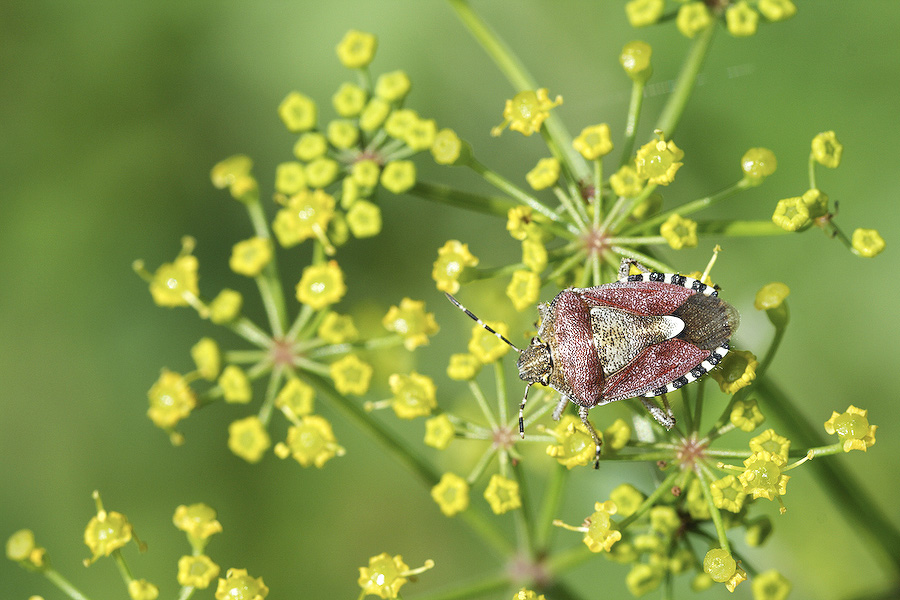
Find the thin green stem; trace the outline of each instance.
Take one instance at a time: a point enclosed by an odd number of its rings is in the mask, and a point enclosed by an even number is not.
[[[414,475],[429,489],[438,483],[441,476],[437,469],[422,458],[416,450],[399,435],[391,431],[387,427],[376,420],[359,405],[337,391],[329,381],[316,375],[310,374],[307,379],[355,424],[367,433],[382,446],[402,465]],[[506,535],[497,529],[493,521],[481,509],[471,506],[457,516],[469,525],[499,556],[508,556],[514,551]]]
[[[758,237],[784,235],[790,233],[769,220],[761,221],[754,221],[724,219],[720,220],[698,220],[697,233],[703,236],[711,235],[737,237]]]
[[[497,455],[497,450],[491,445],[489,445],[482,454],[466,478],[466,481],[471,485],[480,478],[493,458]]]
[[[720,547],[730,553],[731,553],[730,543],[727,537],[727,532],[721,514],[712,497],[711,486],[715,479],[707,466],[701,463],[697,463],[700,467],[698,474],[701,480],[700,486],[707,504],[710,515],[715,527]]]
[[[673,269],[668,265],[659,261],[644,253],[634,250],[634,249],[621,246],[612,246],[611,249],[616,253],[622,256],[628,257],[638,261],[645,266],[656,270],[660,272],[673,272]]]
[[[636,510],[633,514],[624,519],[617,524],[617,529],[621,531],[625,529],[644,515],[661,499],[664,494],[671,493],[672,486],[681,474],[681,470],[677,468],[672,468],[670,473],[667,476]]]
[[[261,348],[270,348],[272,340],[268,333],[267,333],[254,323],[247,318],[243,316],[228,325],[232,331],[249,342]]]
[[[463,191],[445,185],[418,181],[407,193],[418,197],[454,207],[501,217],[506,217],[509,210],[519,205],[507,196],[492,196]]]
[[[531,515],[531,497],[522,465],[522,461],[512,461],[512,472],[514,479],[518,484],[521,505],[518,509],[514,511],[514,516],[519,542],[520,549],[532,558],[536,557],[536,549],[534,543],[535,536],[534,531],[535,522]]]
[[[900,574],[900,531],[885,514],[876,500],[867,490],[865,485],[847,468],[845,460],[810,460],[809,466],[828,496],[839,508],[839,515],[858,526],[854,531],[860,531],[871,542],[864,547],[877,550],[879,557],[893,568],[895,574]],[[815,447],[828,445],[818,427],[813,427],[788,395],[767,377],[759,381],[755,391],[765,400],[764,413],[772,415],[782,423],[793,443],[800,446]]]
[[[812,153],[810,153],[808,164],[809,189],[817,189],[816,182],[815,170],[815,166],[816,162]]]
[[[620,168],[631,161],[635,141],[637,126],[640,116],[644,94],[645,82],[634,81],[632,86],[631,97],[627,116],[626,125],[619,164]]]
[[[471,380],[468,382],[470,390],[475,398],[478,405],[489,424],[491,430],[497,430],[497,422],[480,386],[476,381]]]
[[[421,595],[416,595],[417,600],[467,600],[480,597],[485,596],[492,592],[499,592],[505,590],[511,585],[509,577],[504,573],[497,575],[474,582],[455,586],[451,589],[446,591]]]
[[[563,494],[568,477],[569,469],[558,463],[551,473],[551,477],[544,490],[543,499],[537,519],[537,527],[535,533],[535,548],[539,551],[545,550],[549,544],[551,535],[554,529],[553,520],[558,513],[563,499]]]
[[[449,0],[450,5],[468,30],[492,59],[516,91],[535,90],[539,87],[534,79],[505,43],[469,5],[465,0]],[[572,146],[572,138],[562,123],[561,119],[555,112],[551,112],[544,124],[549,136],[554,139],[558,147],[564,150],[565,161],[578,180],[587,177],[587,168],[581,156],[576,153]]]
[[[285,305],[285,296],[278,270],[274,251],[270,260],[256,280],[265,309],[268,317],[271,330],[275,337],[281,337],[287,325],[287,315]],[[253,227],[255,236],[269,240],[272,244],[271,236],[266,218],[261,204],[258,200],[246,205]]]
[[[666,139],[672,139],[684,110],[697,81],[700,70],[708,53],[715,30],[717,26],[714,20],[707,28],[696,36],[676,81],[674,88],[658,119],[655,129],[662,130]]]
[[[746,180],[742,179],[735,183],[709,196],[692,201],[666,211],[660,213],[632,227],[625,229],[621,234],[626,236],[641,232],[657,229],[663,223],[673,214],[677,214],[683,217],[707,208],[723,200],[748,187]]]
[[[54,569],[49,567],[41,571],[41,572],[49,581],[69,597],[75,600],[90,600],[89,597],[80,592],[76,587],[61,574]]]
[[[276,364],[271,372],[264,399],[259,411],[258,416],[263,425],[268,425],[274,406],[275,400],[281,387],[281,384],[284,378],[285,370],[283,366]]]

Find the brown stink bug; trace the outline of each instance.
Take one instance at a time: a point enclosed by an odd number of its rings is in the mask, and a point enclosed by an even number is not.
[[[728,341],[739,326],[739,315],[736,309],[718,297],[716,289],[688,276],[650,271],[632,260],[622,259],[618,281],[590,288],[571,288],[561,291],[550,303],[538,305],[541,322],[537,334],[526,349],[520,349],[487,325],[447,293],[450,300],[480,325],[519,352],[517,364],[520,378],[528,383],[519,411],[519,433],[524,437],[524,409],[529,388],[537,382],[562,394],[553,416],[557,421],[568,402],[578,405],[580,417],[595,442],[595,469],[599,462],[601,439],[588,419],[589,408],[637,396],[657,422],[668,430],[674,426],[675,420],[665,395],[697,379],[715,367],[728,352]],[[664,410],[649,399],[654,396],[662,396]],[[633,264],[641,273],[629,274]]]

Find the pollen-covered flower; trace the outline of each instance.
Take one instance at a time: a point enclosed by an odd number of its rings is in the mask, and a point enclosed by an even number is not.
[[[754,600],[787,600],[792,588],[790,581],[788,580],[776,570],[770,570],[756,574],[751,581]],[[762,10],[762,1],[759,8]]]
[[[433,266],[432,277],[437,283],[437,289],[452,294],[457,292],[460,286],[459,279],[465,267],[477,266],[479,260],[468,250],[468,245],[455,240],[448,240],[438,251],[438,257]]]
[[[198,540],[204,540],[217,533],[222,532],[222,525],[216,518],[216,511],[210,506],[200,502],[188,506],[183,504],[176,508],[172,520],[176,527],[190,536]]]
[[[436,163],[443,165],[451,165],[456,163],[462,154],[463,150],[463,143],[453,129],[445,128],[437,132],[433,143],[430,149],[432,155]]]
[[[624,448],[631,437],[631,427],[622,419],[616,419],[611,425],[602,432],[602,437],[607,449],[616,451]]]
[[[540,277],[534,271],[528,270],[518,270],[513,273],[512,279],[506,289],[506,294],[510,299],[517,310],[521,311],[533,306],[537,302],[541,285]]]
[[[313,464],[318,468],[322,468],[327,461],[336,456],[342,456],[345,452],[344,448],[337,444],[331,425],[325,418],[317,415],[309,415],[298,419],[297,424],[289,427],[286,442],[279,442],[274,449],[274,453],[280,458],[292,457],[305,468]]]
[[[377,47],[377,39],[375,35],[368,33],[355,30],[349,30],[338,44],[336,48],[337,55],[340,61],[345,67],[354,69],[366,67],[373,60]]]
[[[660,185],[667,185],[673,182],[676,173],[683,164],[681,160],[684,156],[684,152],[676,146],[674,142],[660,139],[645,144],[637,151],[635,163],[637,173],[639,177],[647,179],[652,183]]]
[[[342,272],[336,261],[332,260],[326,263],[307,266],[303,271],[300,282],[296,285],[296,296],[299,301],[317,310],[338,302],[345,295],[347,290]]]
[[[451,472],[446,472],[441,478],[438,484],[433,487],[431,491],[431,496],[438,505],[442,513],[446,516],[451,517],[460,512],[464,511],[469,505],[469,486],[465,479]]]
[[[772,22],[785,20],[796,14],[797,9],[791,0],[760,0],[757,5],[759,12],[767,19]]]
[[[392,306],[381,322],[387,330],[400,334],[404,339],[404,345],[407,350],[413,350],[419,346],[428,345],[428,337],[437,333],[439,328],[434,318],[434,314],[426,312],[424,301],[416,301],[409,298],[403,298],[398,306]]]
[[[465,381],[474,379],[480,370],[482,365],[476,356],[470,353],[458,353],[451,355],[449,364],[447,370],[448,377],[454,380]]]
[[[395,194],[400,194],[409,190],[416,184],[416,170],[415,165],[412,161],[402,160],[388,162],[383,171],[382,171],[380,180],[383,187]]]
[[[609,500],[603,503],[597,502],[594,507],[595,512],[585,519],[586,530],[584,534],[583,541],[590,551],[595,553],[605,551],[609,552],[614,544],[621,539],[622,535],[616,528],[610,517],[617,512],[617,506],[613,501]]]
[[[851,239],[851,244],[855,253],[863,257],[871,258],[878,255],[885,249],[886,245],[884,240],[877,230],[857,228],[853,233]]]
[[[249,575],[246,569],[239,569],[234,568],[227,570],[225,579],[219,578],[215,596],[216,600],[262,600],[268,595],[269,589],[264,583],[262,577],[256,578]]]
[[[255,237],[239,242],[233,246],[232,253],[229,263],[230,268],[236,273],[250,277],[257,277],[271,260],[273,254],[270,240],[262,237]]]
[[[533,189],[538,190],[542,190],[552,186],[556,183],[559,178],[560,172],[560,162],[555,158],[544,158],[539,160],[536,166],[526,174],[526,180]]]
[[[358,116],[365,106],[367,99],[366,91],[358,85],[350,82],[343,82],[332,98],[332,104],[338,115],[347,118]]]
[[[738,400],[732,405],[732,409],[729,416],[730,422],[740,429],[747,432],[752,431],[765,421],[765,416],[761,412],[755,399],[750,398]]]
[[[664,10],[664,0],[629,0],[625,6],[626,15],[632,27],[644,27],[656,23],[662,15]]]
[[[546,447],[547,454],[557,459],[559,463],[570,469],[576,466],[584,466],[590,464],[595,458],[595,445],[592,437],[580,420],[573,415],[565,415],[550,432],[556,438],[557,442]],[[591,549],[595,552],[600,551]]]
[[[212,322],[216,324],[224,324],[233,321],[240,313],[242,306],[243,299],[240,293],[234,290],[228,289],[223,289],[213,300],[209,305],[209,317]]]
[[[388,380],[392,395],[390,404],[398,418],[411,419],[422,416],[428,416],[437,407],[436,398],[436,390],[433,380],[427,376],[413,372],[408,375],[393,373]]]
[[[317,121],[317,108],[315,102],[310,98],[298,92],[292,92],[283,100],[278,109],[278,113],[288,130],[292,132],[303,132],[314,128]]]
[[[547,88],[541,88],[535,91],[528,90],[517,93],[513,98],[506,101],[503,113],[504,122],[491,130],[491,136],[499,136],[504,128],[509,126],[510,130],[517,131],[527,136],[539,131],[543,123],[549,116],[549,110],[563,103],[562,96],[558,95],[554,100],[550,100]]]
[[[423,572],[433,567],[435,563],[429,558],[421,568],[412,569],[403,562],[401,554],[391,557],[387,552],[369,558],[369,567],[359,567],[360,575],[358,582],[365,595],[377,595],[384,599],[398,598],[401,587],[409,581],[409,577]]]
[[[307,239],[315,237],[324,237],[328,224],[334,215],[335,203],[334,197],[320,189],[312,191],[304,189],[294,195],[289,197],[285,206],[278,211],[272,225],[272,229],[280,244],[285,248],[293,246]]]
[[[472,330],[472,336],[468,344],[468,349],[481,363],[486,364],[497,360],[505,355],[511,349],[508,345],[480,325],[475,325]],[[494,321],[490,321],[486,323],[495,331],[508,338],[508,326],[504,323]]]
[[[595,160],[609,154],[613,148],[613,144],[610,138],[610,130],[608,124],[604,123],[601,124],[585,127],[578,136],[573,141],[573,147],[585,158],[589,160]]]
[[[676,19],[676,26],[682,34],[689,38],[693,38],[700,32],[706,29],[713,21],[711,13],[705,4],[699,1],[693,1],[680,5]]]
[[[415,151],[423,151],[428,150],[433,146],[437,133],[437,127],[434,119],[417,119],[411,125],[402,138],[408,147]]]
[[[373,372],[372,366],[360,359],[354,354],[349,354],[329,365],[329,372],[334,382],[336,389],[342,394],[364,395],[368,390]]]
[[[144,579],[132,579],[128,584],[128,592],[131,600],[156,600],[159,594],[158,587]]]
[[[750,450],[755,453],[764,452],[769,452],[780,456],[786,462],[788,458],[791,443],[789,439],[783,436],[778,435],[774,430],[770,428],[750,440],[749,443]]]
[[[711,371],[711,375],[719,384],[721,390],[726,393],[731,394],[748,385],[755,379],[758,360],[750,351],[732,350],[725,357],[716,369]]]
[[[780,455],[764,451],[756,453],[744,461],[745,469],[738,477],[745,493],[752,495],[754,499],[764,497],[770,500],[778,499],[781,504],[781,498],[786,492],[786,484],[790,477],[783,474],[782,469],[787,461]],[[786,511],[782,505],[781,512]]]
[[[732,36],[737,37],[745,37],[754,35],[757,31],[759,18],[759,14],[744,0],[740,1],[728,7],[725,12],[726,24],[727,29]]]
[[[305,416],[311,414],[314,409],[314,399],[315,393],[312,387],[297,377],[291,377],[278,393],[275,400],[275,406],[281,410],[289,412],[291,416],[298,417]]]
[[[113,552],[125,546],[133,538],[133,527],[125,516],[119,512],[100,510],[89,522],[84,531],[84,542],[90,550],[93,556],[87,562],[93,563],[102,556],[109,556]]]
[[[765,148],[750,148],[743,156],[741,160],[741,167],[745,180],[754,186],[758,186],[769,176],[774,173],[777,168],[777,160],[773,152]]]
[[[843,146],[837,139],[834,131],[826,131],[815,136],[812,141],[811,146],[811,155],[814,160],[820,164],[828,168],[836,168],[839,166],[842,154]]]
[[[490,503],[492,511],[496,514],[503,514],[511,510],[517,509],[521,507],[521,499],[519,493],[519,484],[515,481],[496,473],[492,475],[487,488],[484,494],[485,499]]]
[[[250,402],[252,396],[252,392],[250,382],[246,374],[241,368],[236,365],[227,365],[218,379],[218,384],[222,391],[225,401],[231,403],[239,403],[244,404]]]
[[[165,263],[160,266],[153,275],[149,286],[154,302],[159,306],[171,307],[192,305],[196,303],[199,292],[198,287],[198,259],[191,254],[194,244],[193,238],[186,237],[182,241],[182,250],[177,258],[171,263]]]
[[[644,187],[644,183],[645,179],[639,176],[636,170],[631,165],[623,165],[616,173],[611,176],[609,181],[614,193],[619,196],[629,198],[637,196]]]
[[[738,478],[733,475],[725,475],[727,476],[713,482],[710,487],[711,495],[714,503],[717,508],[729,510],[734,513],[738,513],[742,508],[746,493],[743,485]]]
[[[347,213],[346,220],[352,234],[357,238],[365,238],[374,236],[381,232],[382,228],[382,216],[380,207],[372,202],[360,199],[355,202]]]
[[[169,429],[173,427],[181,420],[189,416],[191,412],[196,406],[196,396],[182,375],[168,370],[163,369],[158,379],[148,392],[148,396],[150,407],[147,414],[156,426],[165,429]]]
[[[636,40],[626,43],[621,52],[619,57],[619,61],[623,69],[630,79],[636,83],[643,84],[649,79],[652,74],[652,66],[651,62],[652,54],[652,47],[645,42]]]
[[[192,587],[205,590],[220,573],[220,567],[215,563],[206,555],[196,555],[194,556],[186,555],[179,558],[178,567],[177,580],[180,585]]]
[[[791,197],[779,201],[773,214],[772,221],[781,228],[787,231],[798,231],[806,228],[812,223],[808,207],[801,197]]]
[[[361,189],[368,193],[377,185],[381,172],[381,166],[375,160],[369,159],[365,159],[354,162],[350,169],[350,176],[353,181],[358,184]]]
[[[272,443],[264,425],[256,415],[233,421],[228,428],[229,433],[228,448],[236,455],[251,463],[259,462]]]
[[[684,218],[676,213],[670,216],[660,227],[660,234],[673,249],[679,250],[684,248],[696,247],[698,243],[697,228],[697,223],[690,219]]]
[[[454,438],[455,434],[455,429],[449,417],[445,414],[441,414],[427,419],[425,423],[426,431],[424,439],[424,444],[440,450],[446,449]]]
[[[860,450],[865,451],[875,443],[875,434],[877,427],[869,424],[866,410],[850,405],[844,413],[833,412],[832,416],[824,425],[826,432],[832,435],[837,434],[845,452],[853,450]]]

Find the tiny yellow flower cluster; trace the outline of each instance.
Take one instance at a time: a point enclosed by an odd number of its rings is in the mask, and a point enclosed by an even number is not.
[[[428,559],[423,566],[412,570],[403,560],[401,555],[392,556],[387,553],[382,553],[376,556],[370,557],[368,566],[359,568],[360,574],[358,583],[362,590],[362,595],[374,595],[386,599],[398,598],[400,594],[400,588],[416,576],[434,567],[434,562]]]

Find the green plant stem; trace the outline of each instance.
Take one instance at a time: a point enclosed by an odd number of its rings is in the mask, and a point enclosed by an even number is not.
[[[440,592],[421,595],[416,596],[417,600],[466,600],[481,597],[493,592],[497,592],[507,589],[510,585],[510,578],[504,573],[486,578],[472,583],[464,584],[447,591]]]
[[[524,552],[529,558],[534,559],[537,555],[534,542],[535,538],[535,521],[532,515],[532,500],[530,492],[522,465],[522,461],[512,461],[512,472],[515,480],[518,484],[521,504],[520,508],[514,511],[514,518],[519,541],[520,551]]]
[[[816,162],[812,153],[810,153],[808,164],[809,189],[817,189],[816,184],[815,170],[815,166]]]
[[[631,258],[639,262],[646,267],[654,269],[660,272],[669,273],[674,272],[670,266],[655,259],[648,255],[626,247],[614,245],[610,248],[617,254]]]
[[[554,529],[552,523],[561,505],[566,482],[568,478],[569,469],[557,463],[551,474],[551,478],[544,490],[543,499],[537,519],[537,527],[535,533],[535,547],[539,552],[545,550],[549,544],[551,535]]]
[[[448,0],[450,5],[464,25],[495,63],[517,92],[528,90],[535,90],[539,87],[534,79],[505,43],[469,5],[466,0]],[[551,111],[544,124],[549,136],[554,140],[558,147],[564,150],[565,163],[578,180],[587,179],[587,167],[580,155],[575,152],[572,146],[572,138],[556,113]]]
[[[672,93],[662,111],[654,129],[662,130],[666,139],[672,139],[684,110],[697,81],[698,75],[708,53],[713,36],[717,25],[715,21],[695,38],[677,79]]]
[[[636,510],[633,514],[618,523],[616,528],[621,531],[625,529],[640,518],[650,510],[665,493],[671,493],[672,486],[681,474],[681,470],[677,468],[672,468],[670,473],[667,476]]]
[[[711,485],[715,479],[707,466],[698,462],[699,468],[698,474],[701,480],[700,487],[708,506],[708,509],[716,530],[720,547],[725,550],[731,553],[730,545],[720,511],[713,501],[711,490]]]
[[[629,163],[632,157],[636,134],[637,125],[639,121],[641,112],[645,86],[645,82],[637,81],[633,81],[631,96],[626,123],[626,127],[622,147],[622,152],[619,164],[620,168]]]
[[[454,207],[501,217],[506,217],[509,210],[520,205],[506,196],[491,196],[462,191],[445,185],[419,181],[406,193],[425,199],[448,205]]]
[[[658,214],[630,228],[625,229],[621,235],[626,236],[657,229],[663,223],[672,215],[675,214],[684,217],[707,208],[734,194],[747,188],[746,180],[742,179],[735,183],[709,196],[692,201]]]
[[[377,421],[361,407],[338,392],[328,380],[313,374],[308,374],[308,380],[353,422],[387,450],[394,458],[414,475],[429,489],[436,485],[440,479],[440,474],[434,466],[427,462],[400,436],[392,432],[384,425]],[[462,520],[491,547],[501,557],[509,556],[514,550],[506,535],[497,529],[493,521],[479,508],[471,506],[457,516]]]
[[[475,398],[480,409],[488,422],[489,426],[491,430],[496,430],[498,426],[495,418],[489,406],[482,390],[478,383],[474,380],[469,380],[469,386],[470,390]]]
[[[74,600],[91,600],[83,594],[69,581],[66,578],[53,568],[46,568],[40,572],[52,583],[65,594]]]
[[[725,219],[723,220],[705,220],[698,221],[697,231],[698,235],[712,235],[738,237],[757,237],[783,235],[791,233],[778,226],[770,220],[760,221],[746,221]]]
[[[813,460],[808,463],[823,489],[838,507],[841,517],[856,524],[871,543],[865,547],[877,549],[879,557],[893,568],[895,574],[900,575],[900,531],[883,512],[876,501],[862,483],[846,465],[846,461],[834,458],[826,460]],[[768,378],[758,381],[756,392],[766,400],[764,412],[772,415],[780,421],[788,432],[793,443],[800,446],[815,447],[829,445],[817,427],[813,427],[787,394]]]
[[[231,330],[244,339],[253,344],[262,348],[269,348],[272,340],[269,335],[246,317],[241,317],[228,325]]]
[[[285,296],[278,270],[274,251],[270,260],[256,280],[273,335],[277,338],[281,338],[287,325],[287,315],[285,305]],[[256,236],[272,241],[268,225],[261,203],[258,200],[246,205],[253,227]]]
[[[265,398],[259,410],[258,417],[264,425],[268,425],[277,395],[284,377],[285,371],[284,367],[280,365],[276,365],[271,372],[268,385],[266,391]]]

